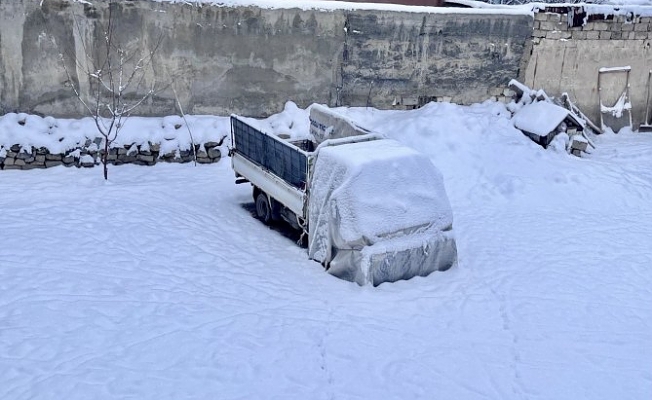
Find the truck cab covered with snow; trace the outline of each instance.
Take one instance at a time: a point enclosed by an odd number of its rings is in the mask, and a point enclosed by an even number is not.
[[[296,145],[252,128],[236,117],[232,117],[232,165],[238,178],[253,183],[256,203],[268,201],[270,211],[302,230],[308,236],[308,256],[323,264],[329,273],[346,280],[373,285],[427,275],[436,270],[446,270],[456,263],[457,252],[452,227],[452,211],[445,191],[441,174],[426,156],[395,141],[376,136],[327,108],[313,104],[311,111],[311,133],[314,140],[305,150]],[[242,149],[252,145],[244,141],[267,142],[272,150],[259,147],[254,152],[266,159],[255,160]],[[278,164],[282,157],[288,161]]]

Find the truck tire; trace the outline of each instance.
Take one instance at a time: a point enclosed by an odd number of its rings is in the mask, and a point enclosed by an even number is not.
[[[266,224],[270,224],[272,218],[272,214],[270,205],[268,197],[265,193],[261,191],[256,198],[256,212],[257,216],[260,220]]]

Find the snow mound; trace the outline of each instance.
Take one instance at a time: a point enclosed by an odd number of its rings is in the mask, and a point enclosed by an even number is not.
[[[228,118],[209,116],[170,116],[159,118],[133,117],[127,118],[110,147],[114,148],[129,145],[149,147],[150,143],[161,144],[161,154],[172,153],[179,150],[190,150],[193,144],[203,144],[207,142],[219,142],[230,133]],[[32,148],[44,148],[53,154],[63,154],[76,149],[89,146],[89,141],[99,140],[100,144],[102,138],[92,118],[88,117],[80,119],[57,119],[50,116],[46,117],[24,114],[9,113],[0,117],[0,147],[8,148],[18,144],[24,152],[31,152]]]

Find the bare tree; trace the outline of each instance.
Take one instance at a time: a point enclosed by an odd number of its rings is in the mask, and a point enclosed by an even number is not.
[[[83,94],[79,81],[74,80],[63,54],[61,54],[62,63],[69,83],[75,95],[93,120],[99,133],[103,139],[100,153],[103,170],[104,180],[108,180],[108,159],[111,147],[116,140],[126,121],[136,109],[154,94],[156,82],[152,75],[151,83],[146,81],[146,74],[152,63],[153,57],[161,42],[160,38],[153,47],[143,56],[137,59],[136,52],[125,47],[118,37],[119,14],[117,10],[118,5],[116,0],[111,0],[108,5],[108,16],[105,23],[101,25],[101,36],[97,43],[84,43],[82,30],[78,19],[73,16],[76,31],[82,42],[82,54],[72,51],[71,56],[77,71],[77,76],[84,75],[90,86],[89,94]]]

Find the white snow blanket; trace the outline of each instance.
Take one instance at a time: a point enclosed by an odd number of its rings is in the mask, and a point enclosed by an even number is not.
[[[318,152],[310,189],[309,218],[310,229],[308,250],[310,258],[323,263],[331,274],[361,284],[377,284],[420,276],[425,276],[436,270],[446,270],[455,263],[457,253],[452,228],[452,212],[445,190],[441,174],[426,156],[393,140],[382,139],[364,142],[321,147]]]

